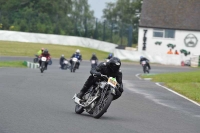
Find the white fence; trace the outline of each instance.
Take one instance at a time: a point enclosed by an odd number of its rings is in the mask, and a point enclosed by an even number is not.
[[[116,44],[100,41],[88,38],[79,37],[69,36],[58,35],[48,34],[30,33],[22,32],[10,31],[0,30],[0,40],[7,41],[27,42],[34,43],[36,43],[51,44],[76,46],[86,47],[94,49],[96,49],[107,52],[114,52],[115,47],[117,46]]]

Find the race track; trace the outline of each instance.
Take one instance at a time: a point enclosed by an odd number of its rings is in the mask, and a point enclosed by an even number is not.
[[[90,64],[87,60],[82,62],[80,68],[74,73],[72,73],[68,70],[61,70],[60,71],[57,58],[53,60],[53,65],[49,66],[47,71],[40,73],[39,69],[19,68],[0,68],[0,133],[200,133],[200,107],[189,101],[163,88],[158,86],[153,82],[138,79],[135,75],[142,72],[142,68],[137,64],[122,64],[124,91],[123,95],[117,100],[113,101],[106,114],[105,114],[99,119],[95,119],[86,113],[79,115],[75,114],[74,109],[75,105],[72,99],[73,95],[79,91],[89,75],[90,68]],[[158,65],[152,65],[151,73],[159,73],[185,71],[190,71],[195,68],[183,67],[164,66]],[[27,60],[32,61],[32,58],[18,57],[14,58],[8,57],[0,57],[0,60]]]

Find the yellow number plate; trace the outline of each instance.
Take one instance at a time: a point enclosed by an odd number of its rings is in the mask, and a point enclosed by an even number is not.
[[[110,77],[108,80],[108,83],[115,87],[117,84],[117,82],[115,78]]]

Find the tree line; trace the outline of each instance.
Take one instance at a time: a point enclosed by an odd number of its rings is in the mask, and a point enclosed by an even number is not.
[[[88,37],[100,40],[111,42],[118,44],[127,45],[128,39],[132,41],[132,43],[137,43],[137,34],[138,32],[137,27],[139,18],[135,15],[141,11],[141,0],[117,0],[116,2],[112,2],[106,3],[106,7],[103,11],[103,15],[101,19],[94,18],[94,11],[91,10],[87,0],[24,0],[0,0],[0,30],[8,30],[39,33],[55,34],[73,36],[77,36]]]

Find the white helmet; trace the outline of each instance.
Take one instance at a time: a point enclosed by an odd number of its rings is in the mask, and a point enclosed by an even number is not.
[[[80,50],[78,49],[77,48],[76,53],[80,53]]]
[[[62,54],[61,57],[64,57],[64,54]]]

